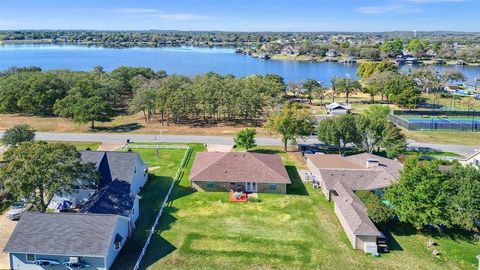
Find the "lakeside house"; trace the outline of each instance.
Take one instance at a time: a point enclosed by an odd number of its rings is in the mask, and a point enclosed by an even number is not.
[[[331,49],[327,51],[326,54],[327,57],[335,57],[339,56],[339,55],[338,51],[334,49]]]
[[[347,104],[342,104],[334,102],[335,103],[333,103],[326,105],[326,113],[332,115],[341,115],[346,114],[351,112],[351,106]]]
[[[281,54],[290,55],[295,55],[295,56],[299,55],[300,51],[300,46],[288,45],[281,50]]]
[[[286,193],[287,186],[291,181],[284,165],[279,155],[244,152],[235,153],[229,152],[224,153],[218,152],[207,152],[205,153],[198,153],[195,158],[190,176],[191,186],[199,191],[226,191],[242,189],[247,192],[278,193]]]
[[[39,263],[60,264],[79,263],[83,265],[90,265],[89,269],[97,269],[108,270],[128,238],[132,233],[140,212],[138,194],[148,178],[148,168],[137,152],[119,152],[93,151],[87,150],[81,152],[81,158],[83,163],[93,163],[101,177],[99,183],[92,184],[75,189],[71,194],[56,195],[48,207],[58,206],[53,208],[61,213],[49,213],[27,212],[22,215],[4,250],[9,256],[11,269],[44,269]],[[72,209],[72,199],[77,200],[76,209]],[[62,212],[75,210],[79,212]],[[94,182],[88,179],[81,181]]]
[[[95,151],[86,150],[81,152],[81,159],[83,163],[93,163],[100,176],[100,181],[96,184],[94,180],[82,180],[82,183],[78,183],[72,192],[66,193],[55,194],[48,206],[50,210],[64,210],[65,206],[69,206],[66,208],[80,208],[84,206],[97,190],[102,188],[108,185],[112,182],[125,182],[125,185],[118,185],[124,188],[124,191],[131,195],[137,195],[148,179],[148,167],[143,161],[138,153],[134,152]]]
[[[3,251],[9,254],[10,270],[37,270],[46,268],[38,264],[43,261],[49,261],[60,265],[49,267],[53,269],[69,269],[62,265],[68,263],[79,263],[90,266],[86,269],[108,270],[121,250],[128,236],[128,220],[122,216],[116,215],[65,213],[47,213],[27,212],[22,215]]]
[[[368,216],[367,209],[363,203],[359,200],[353,191],[369,191],[373,192],[378,196],[382,197],[384,188],[391,186],[399,177],[400,170],[404,167],[397,161],[370,154],[365,153],[344,157],[339,155],[321,154],[306,154],[307,165],[314,177],[314,182],[319,185],[327,200],[333,200],[334,204],[334,211],[354,249],[361,249],[368,253],[377,253],[377,238],[381,236],[380,232],[375,226]]]

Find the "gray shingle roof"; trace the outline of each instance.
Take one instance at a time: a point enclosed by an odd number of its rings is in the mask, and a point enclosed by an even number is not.
[[[365,205],[361,202],[351,189],[340,182],[336,182],[335,189],[338,195],[335,195],[331,198],[334,200],[335,204],[339,211],[346,221],[352,232],[356,235],[376,236],[380,236],[381,234],[373,223],[368,216],[367,209]]]
[[[116,179],[130,183],[133,181],[133,177],[135,172],[135,164],[138,157],[139,159],[139,154],[135,152],[125,152],[103,151],[94,151],[86,150],[81,152],[82,161],[95,163],[99,170],[109,170],[108,174],[112,177],[106,181],[108,182]],[[107,167],[100,166],[104,164]],[[102,179],[103,182],[107,179]],[[102,175],[103,178],[103,172]]]
[[[278,155],[270,154],[251,153],[247,152],[232,153],[209,152],[207,153],[197,153],[190,176],[190,181],[206,181],[229,182],[246,182],[248,181],[264,183],[276,183],[291,184],[290,179],[281,159]]]
[[[121,217],[114,215],[85,214],[65,213],[50,213],[26,212],[21,217],[4,249],[4,252],[11,253],[28,253],[71,256],[107,256],[109,247],[112,242],[113,234],[115,228],[118,221]]]

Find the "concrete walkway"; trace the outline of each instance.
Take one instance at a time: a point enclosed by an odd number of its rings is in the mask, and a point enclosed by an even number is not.
[[[9,259],[7,254],[2,252],[5,246],[17,223],[17,221],[12,221],[8,219],[5,213],[1,215],[0,216],[0,269],[9,269]]]

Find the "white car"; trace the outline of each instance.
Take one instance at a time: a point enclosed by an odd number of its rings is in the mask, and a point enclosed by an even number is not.
[[[10,207],[6,214],[9,219],[14,220],[18,220],[24,212],[28,211],[32,206],[33,205],[24,201],[18,201],[14,203],[10,206]]]

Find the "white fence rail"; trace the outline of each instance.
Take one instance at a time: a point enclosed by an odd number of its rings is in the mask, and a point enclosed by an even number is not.
[[[147,250],[150,243],[152,237],[154,233],[164,209],[166,206],[175,183],[180,180],[183,175],[183,164],[185,163],[185,159],[189,156],[191,151],[189,146],[175,146],[161,145],[161,148],[157,148],[158,145],[154,145],[154,147],[130,147],[134,145],[127,145],[128,149],[138,148],[159,149],[186,149],[185,153],[179,165],[175,176],[171,184],[163,202],[162,206],[157,215],[153,225],[150,230],[149,234],[138,259],[133,269],[134,270],[138,270],[140,266],[142,260]],[[150,145],[139,145],[142,146],[152,146]]]
[[[190,147],[186,145],[161,145],[155,144],[157,145],[138,144],[127,144],[126,146],[127,150],[130,149],[181,149],[186,150],[190,149]]]

